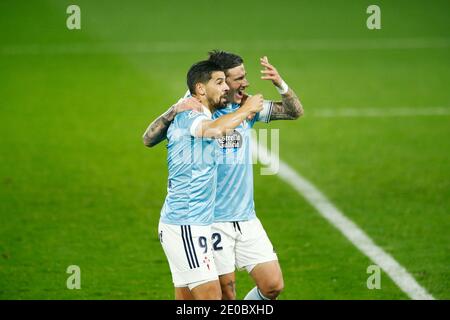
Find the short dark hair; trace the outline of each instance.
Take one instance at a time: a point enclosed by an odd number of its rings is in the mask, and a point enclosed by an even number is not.
[[[209,61],[212,61],[221,66],[225,72],[229,69],[236,67],[240,65],[244,62],[242,58],[239,56],[235,54],[223,51],[217,50],[213,50],[208,53],[209,55]]]
[[[198,83],[207,83],[211,78],[213,72],[219,71],[223,71],[220,65],[212,61],[208,60],[204,60],[196,63],[191,66],[187,74],[187,83],[189,90],[191,94],[195,94],[195,85]]]

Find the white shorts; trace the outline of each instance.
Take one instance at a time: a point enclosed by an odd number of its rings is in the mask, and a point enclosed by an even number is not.
[[[218,275],[230,273],[235,271],[235,266],[239,269],[245,269],[250,273],[255,265],[266,262],[278,260],[277,256],[269,239],[259,219],[257,218],[248,221],[230,222],[217,222],[212,224],[212,237],[214,252],[214,257]]]
[[[212,251],[211,234],[211,226],[185,225],[174,225],[166,224],[160,221],[158,229],[159,237],[160,241],[169,263],[173,281],[175,287],[188,287],[191,289],[201,284],[218,279]]]

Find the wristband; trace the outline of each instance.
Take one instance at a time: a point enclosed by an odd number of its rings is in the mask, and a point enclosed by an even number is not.
[[[286,94],[287,93],[289,88],[287,84],[286,84],[284,80],[282,80],[281,87],[280,89],[278,86],[275,86],[278,92],[282,95]]]

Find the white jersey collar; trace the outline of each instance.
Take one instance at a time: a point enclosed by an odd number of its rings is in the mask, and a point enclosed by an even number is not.
[[[203,105],[202,104],[203,112],[204,113],[210,118],[212,118],[212,114],[210,110],[206,107]]]

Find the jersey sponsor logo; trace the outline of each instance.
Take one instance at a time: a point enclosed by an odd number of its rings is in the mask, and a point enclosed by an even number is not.
[[[217,138],[216,140],[219,146],[223,151],[224,153],[227,152],[227,148],[229,150],[230,149],[234,152],[236,152],[238,148],[241,148],[243,143],[243,138],[241,134],[236,130],[233,130],[233,132],[222,137],[221,138]]]

